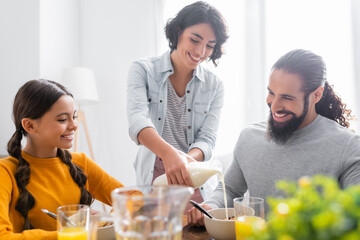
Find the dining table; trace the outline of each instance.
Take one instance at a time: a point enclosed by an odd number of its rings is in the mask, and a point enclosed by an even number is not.
[[[193,226],[188,225],[187,222],[186,215],[184,215],[182,220],[183,226],[182,240],[212,240],[215,238],[212,238],[206,230],[204,226],[201,227]]]

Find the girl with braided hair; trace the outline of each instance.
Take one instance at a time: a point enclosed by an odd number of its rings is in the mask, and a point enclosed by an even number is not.
[[[106,204],[111,205],[110,193],[114,189],[124,185],[109,175],[83,153],[70,153],[67,149],[72,147],[74,133],[78,126],[76,119],[76,111],[73,97],[61,84],[48,80],[31,80],[24,84],[16,94],[13,106],[13,118],[16,129],[8,144],[8,152],[10,156],[0,160],[0,239],[57,239],[56,221],[40,211],[44,208],[55,213],[58,206],[71,204],[91,204],[95,198]],[[21,144],[22,138],[26,136],[26,143],[23,149]]]

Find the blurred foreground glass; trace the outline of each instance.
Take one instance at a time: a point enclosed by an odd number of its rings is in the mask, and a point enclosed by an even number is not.
[[[185,207],[194,191],[192,187],[178,186],[170,185],[172,186],[139,186],[115,189],[112,193],[112,199],[114,211],[115,228],[116,240],[122,240],[182,240],[182,218]],[[139,191],[143,194],[137,194],[129,195],[135,191]]]
[[[257,231],[262,230],[265,226],[264,199],[255,197],[242,197],[233,199],[235,214],[236,240],[244,240],[251,235]]]
[[[89,216],[90,210],[89,206],[80,204],[76,204],[74,205],[66,205],[58,207],[57,212],[57,222],[58,240],[87,240],[88,231],[89,227]]]

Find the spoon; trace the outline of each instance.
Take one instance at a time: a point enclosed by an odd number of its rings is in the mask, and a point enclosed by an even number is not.
[[[55,219],[57,219],[57,215],[51,212],[46,209],[42,209],[40,210],[49,216]]]
[[[40,210],[49,216],[55,219],[57,219],[57,215],[51,212],[46,209],[42,209]],[[60,213],[67,223],[72,226],[76,226],[72,221],[61,212]]]
[[[206,215],[210,218],[213,218],[213,216],[212,216],[202,207],[197,203],[195,201],[191,200],[190,199],[190,203],[196,208]]]

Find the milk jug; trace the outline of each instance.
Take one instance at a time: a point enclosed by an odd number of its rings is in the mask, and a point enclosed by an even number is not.
[[[209,178],[216,174],[222,174],[222,170],[221,163],[217,160],[213,159],[205,162],[201,162],[197,161],[188,163],[186,167],[192,182],[194,188],[197,188],[204,184]],[[168,185],[166,174],[163,174],[156,178],[153,183],[155,185]]]

